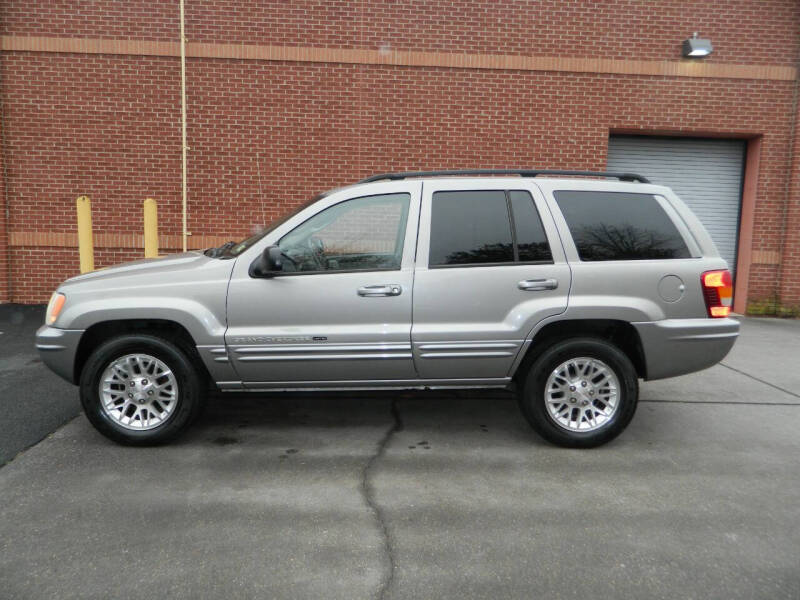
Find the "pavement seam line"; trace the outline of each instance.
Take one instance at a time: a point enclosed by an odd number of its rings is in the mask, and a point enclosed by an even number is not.
[[[21,449],[13,456],[4,462],[0,462],[0,469],[9,465],[20,458],[24,454],[40,444],[52,436],[57,432],[72,422],[84,413],[80,412],[61,424],[38,440],[33,442]]]
[[[735,368],[728,365],[722,362],[718,363],[724,367],[759,382],[792,396],[800,399],[800,394],[795,393],[754,376]]]
[[[651,399],[639,400],[638,403],[654,403],[704,405],[714,404],[719,405],[734,406],[738,405],[753,406],[787,406],[798,407],[800,404],[791,402],[758,402],[736,401],[714,401],[692,400],[673,400]]]
[[[375,496],[375,490],[370,478],[370,474],[375,464],[385,453],[389,441],[393,434],[403,430],[403,423],[397,407],[397,400],[393,399],[390,406],[390,411],[394,421],[379,441],[373,454],[368,461],[362,473],[361,489],[365,502],[375,517],[382,536],[388,565],[387,572],[380,583],[376,597],[382,600],[390,588],[393,581],[395,568],[395,560],[393,548],[393,540],[387,524],[383,510],[378,503]]]

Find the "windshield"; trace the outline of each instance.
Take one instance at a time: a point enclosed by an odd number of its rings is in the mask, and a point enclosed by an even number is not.
[[[227,256],[237,256],[255,244],[265,236],[309,206],[328,195],[328,192],[319,194],[306,202],[300,205],[285,215],[276,219],[270,223],[260,232],[232,246],[227,251]]]

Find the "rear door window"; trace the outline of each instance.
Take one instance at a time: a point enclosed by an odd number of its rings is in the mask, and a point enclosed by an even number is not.
[[[514,261],[511,227],[504,191],[443,191],[434,193],[432,202],[430,256],[429,261],[430,266],[500,263]]]
[[[512,209],[516,243],[518,250],[518,261],[523,262],[552,262],[552,256],[542,222],[530,193],[526,191],[508,191],[510,205]]]
[[[542,223],[530,193],[526,191],[506,190],[480,190],[476,191],[445,191],[433,193],[431,211],[431,234],[429,256],[429,267],[440,267],[466,265],[511,264],[518,262],[552,262],[552,257]]]
[[[605,261],[691,258],[691,254],[682,236],[655,196],[650,194],[594,191],[557,191],[553,194],[566,221],[582,261]]]

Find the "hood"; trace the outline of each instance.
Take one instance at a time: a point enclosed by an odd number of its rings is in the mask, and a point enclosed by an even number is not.
[[[201,267],[211,261],[220,260],[210,258],[198,251],[191,251],[152,259],[144,259],[123,263],[73,277],[64,282],[58,289],[66,289],[74,285],[92,282],[106,282],[110,283],[114,280],[125,277],[154,275],[168,280],[172,275]]]

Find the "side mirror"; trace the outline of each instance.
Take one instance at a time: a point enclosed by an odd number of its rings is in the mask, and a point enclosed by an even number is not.
[[[265,248],[261,256],[254,261],[250,266],[249,273],[251,277],[264,278],[268,278],[273,277],[283,270],[283,262],[281,250],[278,246],[270,246]]]

